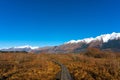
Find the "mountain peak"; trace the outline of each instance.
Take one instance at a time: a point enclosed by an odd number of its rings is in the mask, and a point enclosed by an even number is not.
[[[112,32],[114,33],[109,34],[105,34],[98,36],[94,38],[93,37],[89,38],[87,38],[79,40],[72,40],[64,44],[75,43],[84,42],[88,44],[89,43],[96,40],[103,41],[103,43],[105,43],[109,41],[109,40],[118,39],[120,38],[120,33]]]

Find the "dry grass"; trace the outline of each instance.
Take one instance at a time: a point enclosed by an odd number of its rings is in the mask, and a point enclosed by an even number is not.
[[[56,64],[51,61],[51,59],[57,60],[58,61],[67,66],[71,74],[75,80],[120,80],[120,56],[118,52],[117,55],[114,53],[103,52],[105,53],[96,58],[95,55],[96,55],[94,51],[89,54],[94,54],[93,56],[89,55],[91,56],[86,55],[86,53],[82,54],[28,54],[18,53],[20,54],[14,53],[10,53],[0,54],[0,78],[4,78],[7,80],[55,80],[55,78],[56,74],[60,71],[60,67]],[[107,53],[107,57],[106,55]],[[101,52],[100,53],[101,55]],[[98,53],[97,54],[98,56]]]
[[[6,54],[0,54],[0,77],[2,78],[6,78],[6,80],[53,80],[55,79],[55,75],[59,70],[60,69],[58,65],[55,64],[51,61],[49,59],[47,56],[48,55],[42,54],[26,54],[18,53],[20,54],[15,53],[17,54],[13,53],[15,54],[10,53],[10,54],[8,53]]]
[[[54,58],[57,58],[55,59],[67,66],[71,74],[75,80],[120,80],[120,56],[116,56],[116,54],[114,53],[109,53],[109,54],[108,56],[108,52],[104,52],[103,56],[103,57],[97,58],[96,58],[93,56],[89,57],[85,54],[87,53],[81,54],[62,54],[52,55],[52,58],[54,55]],[[104,56],[105,55],[107,54],[107,56]]]

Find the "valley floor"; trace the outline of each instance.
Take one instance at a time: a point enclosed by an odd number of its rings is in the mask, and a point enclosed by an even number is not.
[[[103,57],[99,57],[89,56],[85,54],[48,54],[41,54],[23,53],[0,53],[0,80],[56,80],[56,76],[60,70],[61,70],[59,65],[53,62],[53,60],[57,60],[56,61],[61,63],[67,67],[70,73],[74,79],[75,80],[120,80],[120,56],[116,54],[111,53],[107,56]]]

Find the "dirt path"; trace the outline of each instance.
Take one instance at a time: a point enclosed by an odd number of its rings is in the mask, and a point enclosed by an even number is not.
[[[56,79],[57,80],[74,80],[71,76],[66,66],[56,61],[52,61],[57,64],[61,67],[61,71],[57,74]]]

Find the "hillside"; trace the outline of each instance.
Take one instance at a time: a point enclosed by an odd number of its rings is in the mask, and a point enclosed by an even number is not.
[[[87,38],[79,40],[72,40],[63,44],[59,46],[55,46],[46,48],[40,48],[36,50],[33,50],[33,52],[44,53],[42,52],[51,53],[78,53],[86,51],[87,48],[97,48],[104,51],[105,50],[107,50],[115,52],[120,52],[120,33],[116,33],[114,32],[110,34],[106,34],[98,36],[94,38]]]

